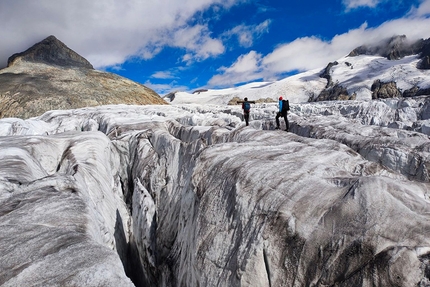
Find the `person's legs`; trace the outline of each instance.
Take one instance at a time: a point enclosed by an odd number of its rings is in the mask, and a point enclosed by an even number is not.
[[[244,113],[244,117],[246,124],[247,127],[249,124],[249,113]]]
[[[280,118],[281,114],[279,111],[276,115],[275,121],[276,119],[276,126],[277,124],[276,129],[278,129],[280,128],[279,116]]]
[[[286,115],[285,113],[284,118],[286,125],[286,131],[289,131],[289,124],[287,116],[287,113]]]

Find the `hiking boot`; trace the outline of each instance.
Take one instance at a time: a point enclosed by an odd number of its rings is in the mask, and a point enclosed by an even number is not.
[[[275,127],[276,130],[279,130],[281,128],[279,127]]]

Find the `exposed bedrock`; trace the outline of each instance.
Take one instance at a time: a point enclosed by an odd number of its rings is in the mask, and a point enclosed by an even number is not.
[[[327,84],[325,88],[327,89],[333,86],[334,84],[332,80],[331,72],[331,68],[334,66],[338,65],[338,62],[336,61],[334,62],[330,62],[322,72],[321,71],[320,77],[323,78],[327,79]]]
[[[399,91],[395,82],[390,82],[386,83],[379,81],[381,80],[377,80],[372,84],[371,88],[372,94],[372,99],[379,99],[394,98],[398,98],[402,96],[402,93]]]
[[[430,95],[430,88],[420,88],[416,86],[413,87],[409,89],[404,91],[403,93],[403,97],[414,97],[426,95]]]
[[[326,89],[325,89],[319,94],[317,98],[312,100],[316,102],[321,101],[338,101],[351,100],[355,100],[356,96],[355,94],[351,95],[350,96],[346,88],[340,85],[336,84]]]

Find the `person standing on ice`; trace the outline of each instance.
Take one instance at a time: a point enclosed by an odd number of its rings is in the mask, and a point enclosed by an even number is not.
[[[251,103],[255,103],[255,101],[248,101],[248,98],[246,97],[245,96],[244,101],[238,101],[238,103],[242,103],[242,107],[244,114],[244,119],[246,123],[246,127],[247,126],[249,125],[250,107],[251,107],[250,105]]]
[[[285,131],[286,130],[288,133],[289,129],[289,124],[287,116],[287,113],[289,109],[289,102],[288,100],[284,100],[281,95],[281,97],[279,97],[279,110],[276,115],[276,119],[275,117],[277,127],[274,129],[280,129],[280,124],[279,117],[283,117],[285,121],[286,127]]]

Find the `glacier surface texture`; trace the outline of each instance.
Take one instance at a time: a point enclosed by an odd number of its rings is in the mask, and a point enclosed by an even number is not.
[[[0,120],[0,286],[335,286],[430,286],[430,97],[405,99],[292,104],[289,114],[290,132],[274,129],[275,104],[260,104],[252,107],[250,125],[245,127],[239,106],[194,105],[150,106],[108,106],[62,111],[50,111],[39,117],[26,120],[10,118]]]

